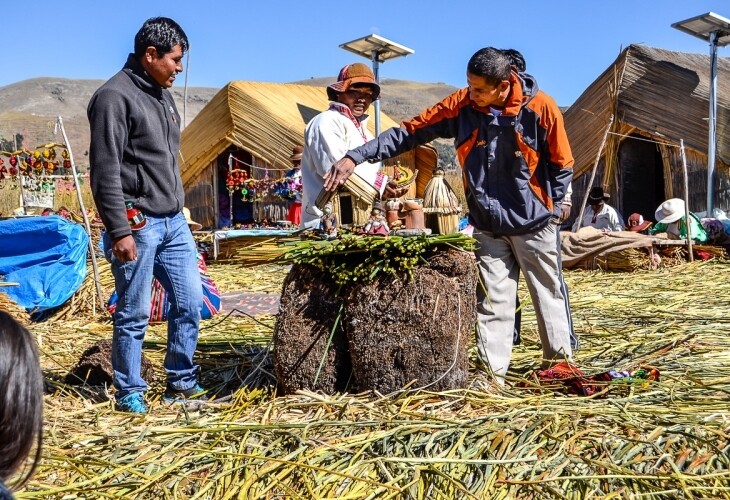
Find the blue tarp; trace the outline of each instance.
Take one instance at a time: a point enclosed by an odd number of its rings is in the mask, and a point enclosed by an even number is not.
[[[7,293],[14,301],[31,312],[39,312],[62,305],[76,292],[85,278],[87,270],[86,257],[88,246],[88,236],[81,225],[70,222],[62,217],[53,215],[12,219],[0,221],[0,276],[6,281],[20,283],[20,286],[3,287],[3,292]]]

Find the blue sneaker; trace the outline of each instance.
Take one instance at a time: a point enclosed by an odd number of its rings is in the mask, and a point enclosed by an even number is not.
[[[162,399],[167,403],[183,402],[190,400],[203,402],[208,400],[206,394],[206,390],[196,383],[193,387],[183,390],[178,390],[173,388],[168,385]]]
[[[134,392],[116,401],[116,410],[124,412],[140,414],[145,414],[149,411],[144,399],[143,393],[138,392]]]

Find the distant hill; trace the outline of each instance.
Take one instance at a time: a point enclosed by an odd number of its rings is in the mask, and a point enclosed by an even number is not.
[[[104,80],[92,80],[53,78],[35,78],[0,87],[0,137],[11,141],[17,132],[24,136],[24,147],[31,148],[49,142],[63,142],[60,133],[53,135],[56,117],[61,116],[77,164],[82,167],[88,163],[85,156],[89,146],[89,128],[85,110],[91,97]],[[188,123],[206,105],[219,89],[214,88],[188,87],[187,112]],[[173,87],[172,91],[181,115],[183,112],[183,87]]]
[[[29,148],[50,142],[63,142],[60,132],[54,136],[54,127],[57,117],[61,115],[77,164],[81,169],[88,164],[89,129],[86,114],[86,107],[95,90],[102,84],[103,80],[68,79],[44,77],[31,79],[0,87],[0,137],[10,141],[18,132],[24,136],[23,146]],[[455,90],[452,86],[439,83],[433,84],[391,79],[384,79],[381,83],[382,91],[381,110],[398,122],[416,115],[427,106],[438,101]],[[198,113],[220,89],[208,87],[188,87],[185,114],[186,123],[190,123]],[[335,80],[335,76],[310,79],[293,83],[317,86],[324,88]],[[176,86],[171,89],[180,113],[183,114],[183,86]]]

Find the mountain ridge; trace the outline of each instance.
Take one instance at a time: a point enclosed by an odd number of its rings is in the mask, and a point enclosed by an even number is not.
[[[86,112],[87,105],[92,95],[106,80],[47,77],[38,77],[13,83],[0,87],[0,138],[12,142],[16,134],[21,134],[24,140],[22,146],[30,149],[49,142],[63,142],[58,130],[54,133],[57,117],[61,117],[78,166],[82,169],[88,165],[87,158],[90,136]],[[453,92],[457,88],[441,83],[428,83],[384,78],[380,83],[382,88],[381,107],[382,111],[398,122],[416,115],[423,109]],[[221,88],[211,87],[187,87],[187,106],[183,106],[185,87],[175,86],[170,89],[185,123],[189,124]],[[289,83],[322,87],[323,93],[326,86],[337,78],[333,76],[313,78]]]

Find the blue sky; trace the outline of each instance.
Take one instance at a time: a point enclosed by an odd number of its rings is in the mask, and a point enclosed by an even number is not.
[[[187,79],[189,86],[221,87],[233,80],[284,82],[336,75],[341,65],[366,60],[339,48],[339,44],[374,32],[415,50],[414,54],[382,63],[380,77],[465,86],[465,63],[474,52],[484,46],[522,50],[528,62],[528,72],[536,76],[541,87],[564,106],[571,104],[628,44],[639,43],[670,50],[709,54],[708,43],[672,28],[671,23],[711,11],[730,18],[730,2],[723,0],[545,0],[451,2],[446,0],[384,0],[348,2],[327,0],[147,1],[70,0],[66,1],[29,0],[15,3],[25,10],[5,23],[0,86],[35,77],[107,79],[120,69],[133,43],[133,36],[147,17],[164,15],[179,22],[190,38],[191,48]],[[730,47],[719,49],[719,56],[730,57]],[[182,86],[185,78],[178,78],[176,85]]]

